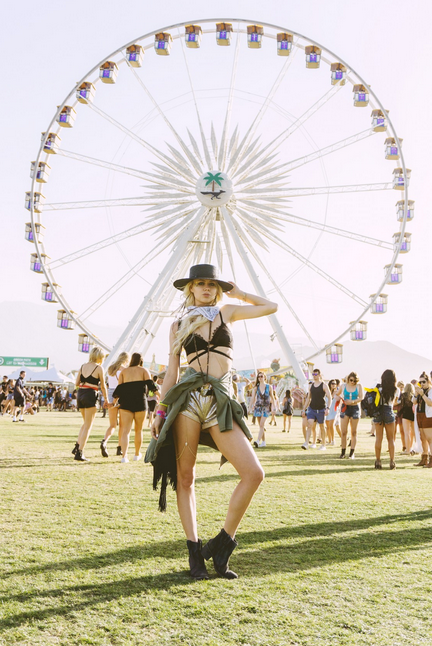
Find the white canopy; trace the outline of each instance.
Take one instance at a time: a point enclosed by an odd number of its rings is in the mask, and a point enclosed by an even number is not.
[[[9,374],[9,378],[13,379],[17,379],[22,370],[26,370],[26,382],[50,382],[60,384],[74,383],[75,381],[58,370],[53,365],[50,369],[39,371],[21,367],[16,369],[13,373]]]

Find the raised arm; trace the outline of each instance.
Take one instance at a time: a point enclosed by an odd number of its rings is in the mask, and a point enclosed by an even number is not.
[[[230,298],[241,300],[249,304],[245,306],[233,305],[225,305],[222,309],[224,318],[227,323],[242,320],[262,317],[267,316],[276,312],[278,308],[278,304],[259,296],[250,294],[240,289],[233,283],[233,289],[225,294]]]

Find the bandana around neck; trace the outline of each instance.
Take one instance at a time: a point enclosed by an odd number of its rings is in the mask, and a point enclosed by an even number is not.
[[[190,306],[186,309],[189,315],[202,315],[207,319],[212,322],[216,318],[219,313],[219,307],[215,306],[206,306],[200,307],[194,306]]]

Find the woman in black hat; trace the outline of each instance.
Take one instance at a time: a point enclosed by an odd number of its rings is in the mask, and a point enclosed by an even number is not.
[[[231,372],[233,349],[233,339],[230,325],[236,321],[270,315],[277,311],[277,304],[259,296],[249,294],[241,290],[234,284],[219,280],[214,265],[201,264],[192,267],[188,278],[176,280],[173,285],[185,293],[184,315],[172,325],[170,335],[170,354],[169,363],[161,391],[161,398],[151,430],[152,438],[145,460],[154,464],[154,489],[161,479],[160,510],[166,509],[166,487],[169,480],[177,492],[178,509],[187,540],[191,576],[197,580],[209,578],[204,560],[212,557],[217,575],[230,579],[238,577],[228,566],[229,557],[237,544],[234,537],[239,524],[264,476],[262,468],[251,446],[252,436],[244,420],[242,407],[231,396]],[[199,443],[218,449],[222,454],[221,462],[229,460],[241,477],[232,495],[224,525],[220,533],[203,546],[197,531],[194,483],[196,456]],[[224,292],[230,298],[245,301],[246,307],[232,304],[217,307]],[[179,382],[180,354],[184,347],[189,366]]]

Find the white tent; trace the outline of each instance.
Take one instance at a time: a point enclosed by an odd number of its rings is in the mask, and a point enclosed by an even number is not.
[[[51,382],[54,384],[62,384],[75,383],[75,380],[65,375],[53,366],[51,368],[42,371],[38,371],[23,367],[18,368],[12,373],[8,375],[10,379],[17,379],[22,370],[26,370],[26,377],[25,382]]]

